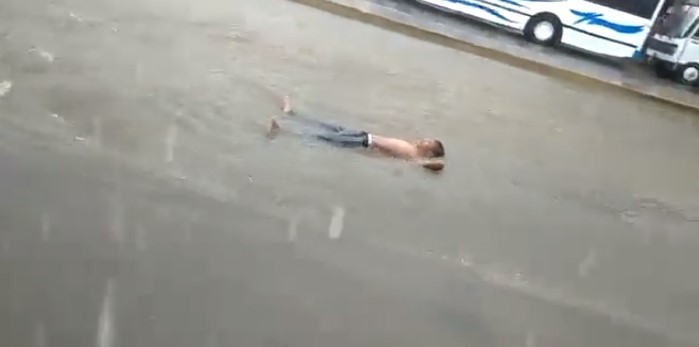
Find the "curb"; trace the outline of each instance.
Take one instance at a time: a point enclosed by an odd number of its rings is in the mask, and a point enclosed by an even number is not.
[[[699,114],[699,102],[695,104],[670,96],[663,95],[622,82],[608,80],[571,69],[542,62],[517,55],[496,48],[490,47],[465,40],[438,28],[428,28],[412,21],[399,11],[372,2],[373,0],[288,0],[290,1],[330,13],[345,18],[357,21],[411,37],[493,60],[530,71],[594,87],[602,87],[607,89],[653,100],[681,110],[688,110]]]

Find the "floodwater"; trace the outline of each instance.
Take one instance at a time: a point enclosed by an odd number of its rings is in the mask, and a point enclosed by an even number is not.
[[[0,2],[0,346],[440,346],[699,346],[699,281],[695,268],[699,246],[699,121],[696,115],[607,90],[597,91],[351,21],[286,1],[39,0]],[[398,162],[308,143],[288,135],[269,141],[263,136],[283,94],[291,94],[298,112],[387,135],[440,138],[446,144],[448,165],[444,173],[436,176]]]

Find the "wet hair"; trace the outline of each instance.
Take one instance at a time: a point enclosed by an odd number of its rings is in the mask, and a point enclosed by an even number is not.
[[[431,149],[432,155],[432,157],[437,158],[441,158],[445,156],[445,150],[442,142],[438,140],[433,140],[433,148]]]

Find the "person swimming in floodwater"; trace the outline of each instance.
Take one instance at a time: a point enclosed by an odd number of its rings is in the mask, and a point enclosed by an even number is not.
[[[445,166],[444,162],[445,150],[441,141],[434,139],[425,139],[414,141],[409,141],[397,138],[381,136],[364,131],[345,128],[345,127],[296,114],[291,107],[290,99],[287,95],[283,101],[283,111],[288,117],[284,117],[284,122],[292,122],[291,129],[304,136],[310,136],[320,141],[343,148],[359,148],[370,149],[389,157],[401,159],[418,164],[431,171],[441,171]],[[273,119],[268,134],[269,138],[273,138],[281,131],[280,120]]]

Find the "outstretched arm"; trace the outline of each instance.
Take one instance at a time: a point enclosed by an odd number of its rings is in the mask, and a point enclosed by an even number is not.
[[[437,158],[429,158],[431,159],[426,159],[416,160],[415,163],[421,166],[426,169],[428,169],[435,172],[441,171],[445,168],[445,163],[443,159]]]

